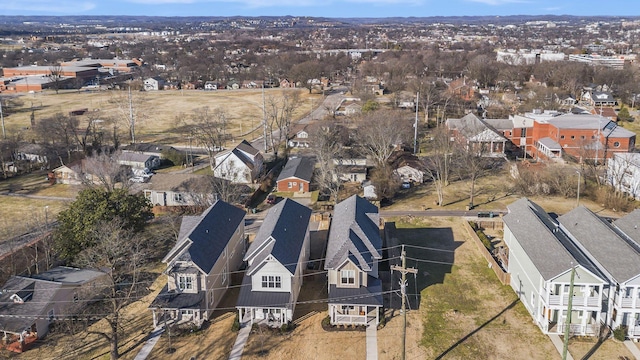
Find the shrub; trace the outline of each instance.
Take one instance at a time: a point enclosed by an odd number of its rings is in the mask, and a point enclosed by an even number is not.
[[[618,340],[619,341],[623,341],[626,339],[627,333],[627,326],[623,325],[622,325],[615,329],[614,328],[613,335],[614,339]]]
[[[484,234],[482,230],[478,229],[477,231],[476,229],[476,233],[479,238],[484,246],[490,251],[494,250],[493,249],[493,246],[490,239]]]
[[[295,328],[295,325],[290,322],[288,322],[280,326],[280,331],[282,334],[287,333],[291,331]]]
[[[186,163],[186,153],[171,149],[166,149],[161,152],[162,157],[166,160],[165,161],[170,163],[173,165],[182,165]]]
[[[331,320],[330,316],[326,316],[322,321],[321,324],[323,328],[326,328],[331,326]]]
[[[239,315],[236,313],[234,321],[232,325],[232,326],[231,330],[234,332],[238,332],[240,329]]]

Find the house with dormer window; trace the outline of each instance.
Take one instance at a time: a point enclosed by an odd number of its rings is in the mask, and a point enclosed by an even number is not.
[[[303,280],[303,273],[309,258],[310,250],[309,224],[311,213],[311,209],[291,199],[285,199],[270,209],[254,240],[247,251],[244,259],[247,263],[247,267],[236,305],[241,323],[265,323],[271,326],[278,327],[291,321]]]
[[[378,208],[365,199],[354,195],[335,206],[327,246],[325,269],[328,273],[328,288],[329,300],[328,311],[332,324],[359,324],[363,325],[374,321],[378,325],[380,309],[383,305],[382,296],[382,284],[378,271],[378,263],[382,257],[382,239],[380,235],[380,221]]]
[[[81,309],[92,301],[100,297],[106,275],[102,272],[89,269],[82,269],[60,266],[39,274],[30,276],[11,276],[0,289],[0,334],[3,339],[0,349],[5,348],[14,352],[24,352],[35,340],[44,338],[48,332],[51,323],[59,319],[68,319],[72,316],[79,315]]]
[[[177,243],[162,261],[168,265],[166,269],[167,283],[150,305],[153,315],[154,327],[165,320],[177,323],[186,323],[190,322],[199,327],[208,320],[229,286],[229,273],[237,270],[241,267],[245,248],[244,219],[246,212],[219,199],[200,216],[184,216],[182,222]]]

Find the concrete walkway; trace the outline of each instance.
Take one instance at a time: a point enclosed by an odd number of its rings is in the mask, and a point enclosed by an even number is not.
[[[553,344],[556,348],[560,355],[561,357],[562,355],[564,346],[563,342],[557,334],[550,334],[548,335],[551,340]],[[569,352],[567,352],[567,360],[573,360],[573,358]]]
[[[164,326],[158,326],[152,331],[147,340],[140,351],[133,360],[145,360],[148,356],[156,344],[160,337],[160,336],[164,331]]]
[[[625,340],[627,341],[624,341],[624,344],[632,354],[635,358],[636,360],[640,360],[640,350],[636,344],[629,340]]]
[[[243,350],[249,336],[251,329],[251,324],[247,323],[242,324],[237,336],[236,340],[230,354],[229,360],[240,360],[242,357]]]
[[[368,322],[366,332],[366,360],[378,360],[377,339],[377,327],[375,319]]]

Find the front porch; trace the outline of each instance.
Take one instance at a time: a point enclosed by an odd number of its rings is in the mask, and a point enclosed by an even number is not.
[[[291,321],[290,311],[286,308],[267,308],[243,307],[238,309],[238,313],[240,321],[243,324],[249,323],[250,325],[257,324],[265,324],[271,327],[279,327]]]
[[[0,344],[0,349],[5,349],[9,351],[17,353],[21,353],[29,349],[30,345],[35,342],[38,338],[36,332],[28,332],[26,331],[20,334],[17,334],[5,332],[3,334],[2,341]]]
[[[191,322],[198,327],[202,326],[202,323],[207,319],[206,312],[201,312],[200,309],[166,309],[152,308],[152,312],[154,328],[160,325],[170,324],[173,325],[178,325]]]
[[[375,324],[379,325],[379,306],[373,306],[351,305],[339,304],[329,304],[329,313],[332,325],[366,325],[369,321],[375,320]]]

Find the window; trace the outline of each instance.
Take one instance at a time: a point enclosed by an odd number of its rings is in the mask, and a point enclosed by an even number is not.
[[[281,277],[279,276],[274,276],[271,275],[267,276],[262,276],[262,287],[265,288],[281,288],[282,286],[281,281]]]
[[[228,270],[226,264],[225,266],[222,273],[222,283],[224,284],[226,283],[227,275]]]
[[[180,290],[189,290],[193,289],[193,281],[192,277],[188,276],[179,276],[178,282],[178,286]]]
[[[533,292],[531,295],[531,306],[534,307],[535,307],[535,295]]]
[[[174,201],[177,202],[182,202],[184,201],[183,196],[181,193],[174,193]]]
[[[73,302],[76,303],[79,301],[79,297],[77,292],[74,292],[73,295]]]
[[[292,188],[293,187],[293,183],[292,182],[288,182],[288,188]]]
[[[527,131],[527,128],[521,128],[521,137],[526,137],[527,133],[526,135]]]
[[[574,135],[571,135],[571,138],[572,140],[576,138],[575,137]]]
[[[341,270],[341,284],[355,284],[355,270]]]
[[[54,310],[55,309],[50,309],[48,313],[48,317],[49,321],[55,320],[54,319],[55,315]]]
[[[566,136],[562,135],[561,134],[560,139],[565,139],[565,137]]]
[[[613,146],[616,148],[620,147],[620,142],[617,141],[613,143]]]
[[[579,137],[583,140],[587,138],[586,137],[585,135],[581,135],[581,137]]]

